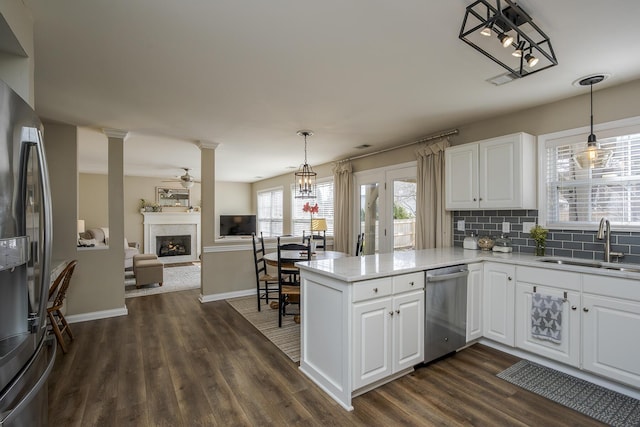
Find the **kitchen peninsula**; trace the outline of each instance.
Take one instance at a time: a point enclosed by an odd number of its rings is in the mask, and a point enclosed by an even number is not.
[[[586,261],[577,265],[555,262],[560,258],[543,258],[521,253],[506,254],[451,248],[401,252],[299,263],[302,281],[301,371],[346,409],[352,411],[351,398],[408,373],[424,360],[424,303],[425,271],[455,265],[468,265],[470,272],[467,291],[467,344],[480,339],[526,358],[547,360],[555,367],[591,380],[640,398],[640,342],[616,338],[634,334],[640,327],[640,269],[635,266]],[[530,332],[531,295],[536,292],[565,297],[562,328],[566,333],[562,344],[532,340]]]

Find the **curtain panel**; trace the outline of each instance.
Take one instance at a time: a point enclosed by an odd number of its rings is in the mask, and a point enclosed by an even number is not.
[[[353,195],[353,179],[352,166],[351,162],[343,162],[335,164],[333,168],[334,180],[334,241],[333,250],[350,254],[350,229],[352,217]]]
[[[425,249],[452,246],[452,214],[445,209],[444,166],[445,168],[444,151],[449,145],[449,140],[442,140],[422,147],[416,150],[417,162],[417,194],[416,201],[418,205],[416,223],[416,249]]]

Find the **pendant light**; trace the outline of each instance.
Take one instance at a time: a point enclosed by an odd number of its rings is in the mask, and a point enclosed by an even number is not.
[[[590,85],[590,103],[591,107],[590,124],[590,135],[588,136],[587,147],[582,151],[578,153],[574,156],[574,160],[577,166],[582,169],[602,168],[607,167],[612,155],[612,151],[610,150],[600,148],[600,146],[593,131],[593,85],[603,81],[605,77],[604,75],[594,75],[581,79],[578,83],[582,86]]]
[[[305,150],[304,164],[300,166],[297,172],[295,172],[295,198],[302,199],[316,198],[316,179],[317,173],[315,173],[307,162],[307,137],[313,135],[313,132],[309,130],[299,130],[296,135],[304,136]]]

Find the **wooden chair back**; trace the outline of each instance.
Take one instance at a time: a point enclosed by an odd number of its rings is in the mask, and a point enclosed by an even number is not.
[[[310,246],[297,243],[293,243],[281,244],[279,236],[277,242],[278,273],[279,315],[278,322],[278,326],[282,327],[282,318],[286,313],[285,306],[294,300],[291,296],[297,296],[299,305],[300,286],[299,271],[293,264],[303,258],[299,255],[294,258],[289,258],[282,252],[289,251],[293,251],[299,254],[306,252],[306,259],[310,261],[311,257]]]
[[[356,250],[355,251],[355,256],[360,256],[363,254],[364,242],[364,233],[360,233],[357,238]]]
[[[56,310],[61,308],[64,302],[71,278],[77,264],[77,260],[73,260],[67,264],[67,265],[54,281],[49,290],[49,294],[48,298],[50,301],[52,297],[55,296],[53,300],[52,305],[48,310]]]

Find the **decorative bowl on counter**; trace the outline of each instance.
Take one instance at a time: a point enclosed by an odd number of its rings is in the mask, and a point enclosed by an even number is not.
[[[478,239],[478,245],[482,251],[483,250],[488,251],[492,249],[495,243],[494,239],[488,236],[483,236]]]

